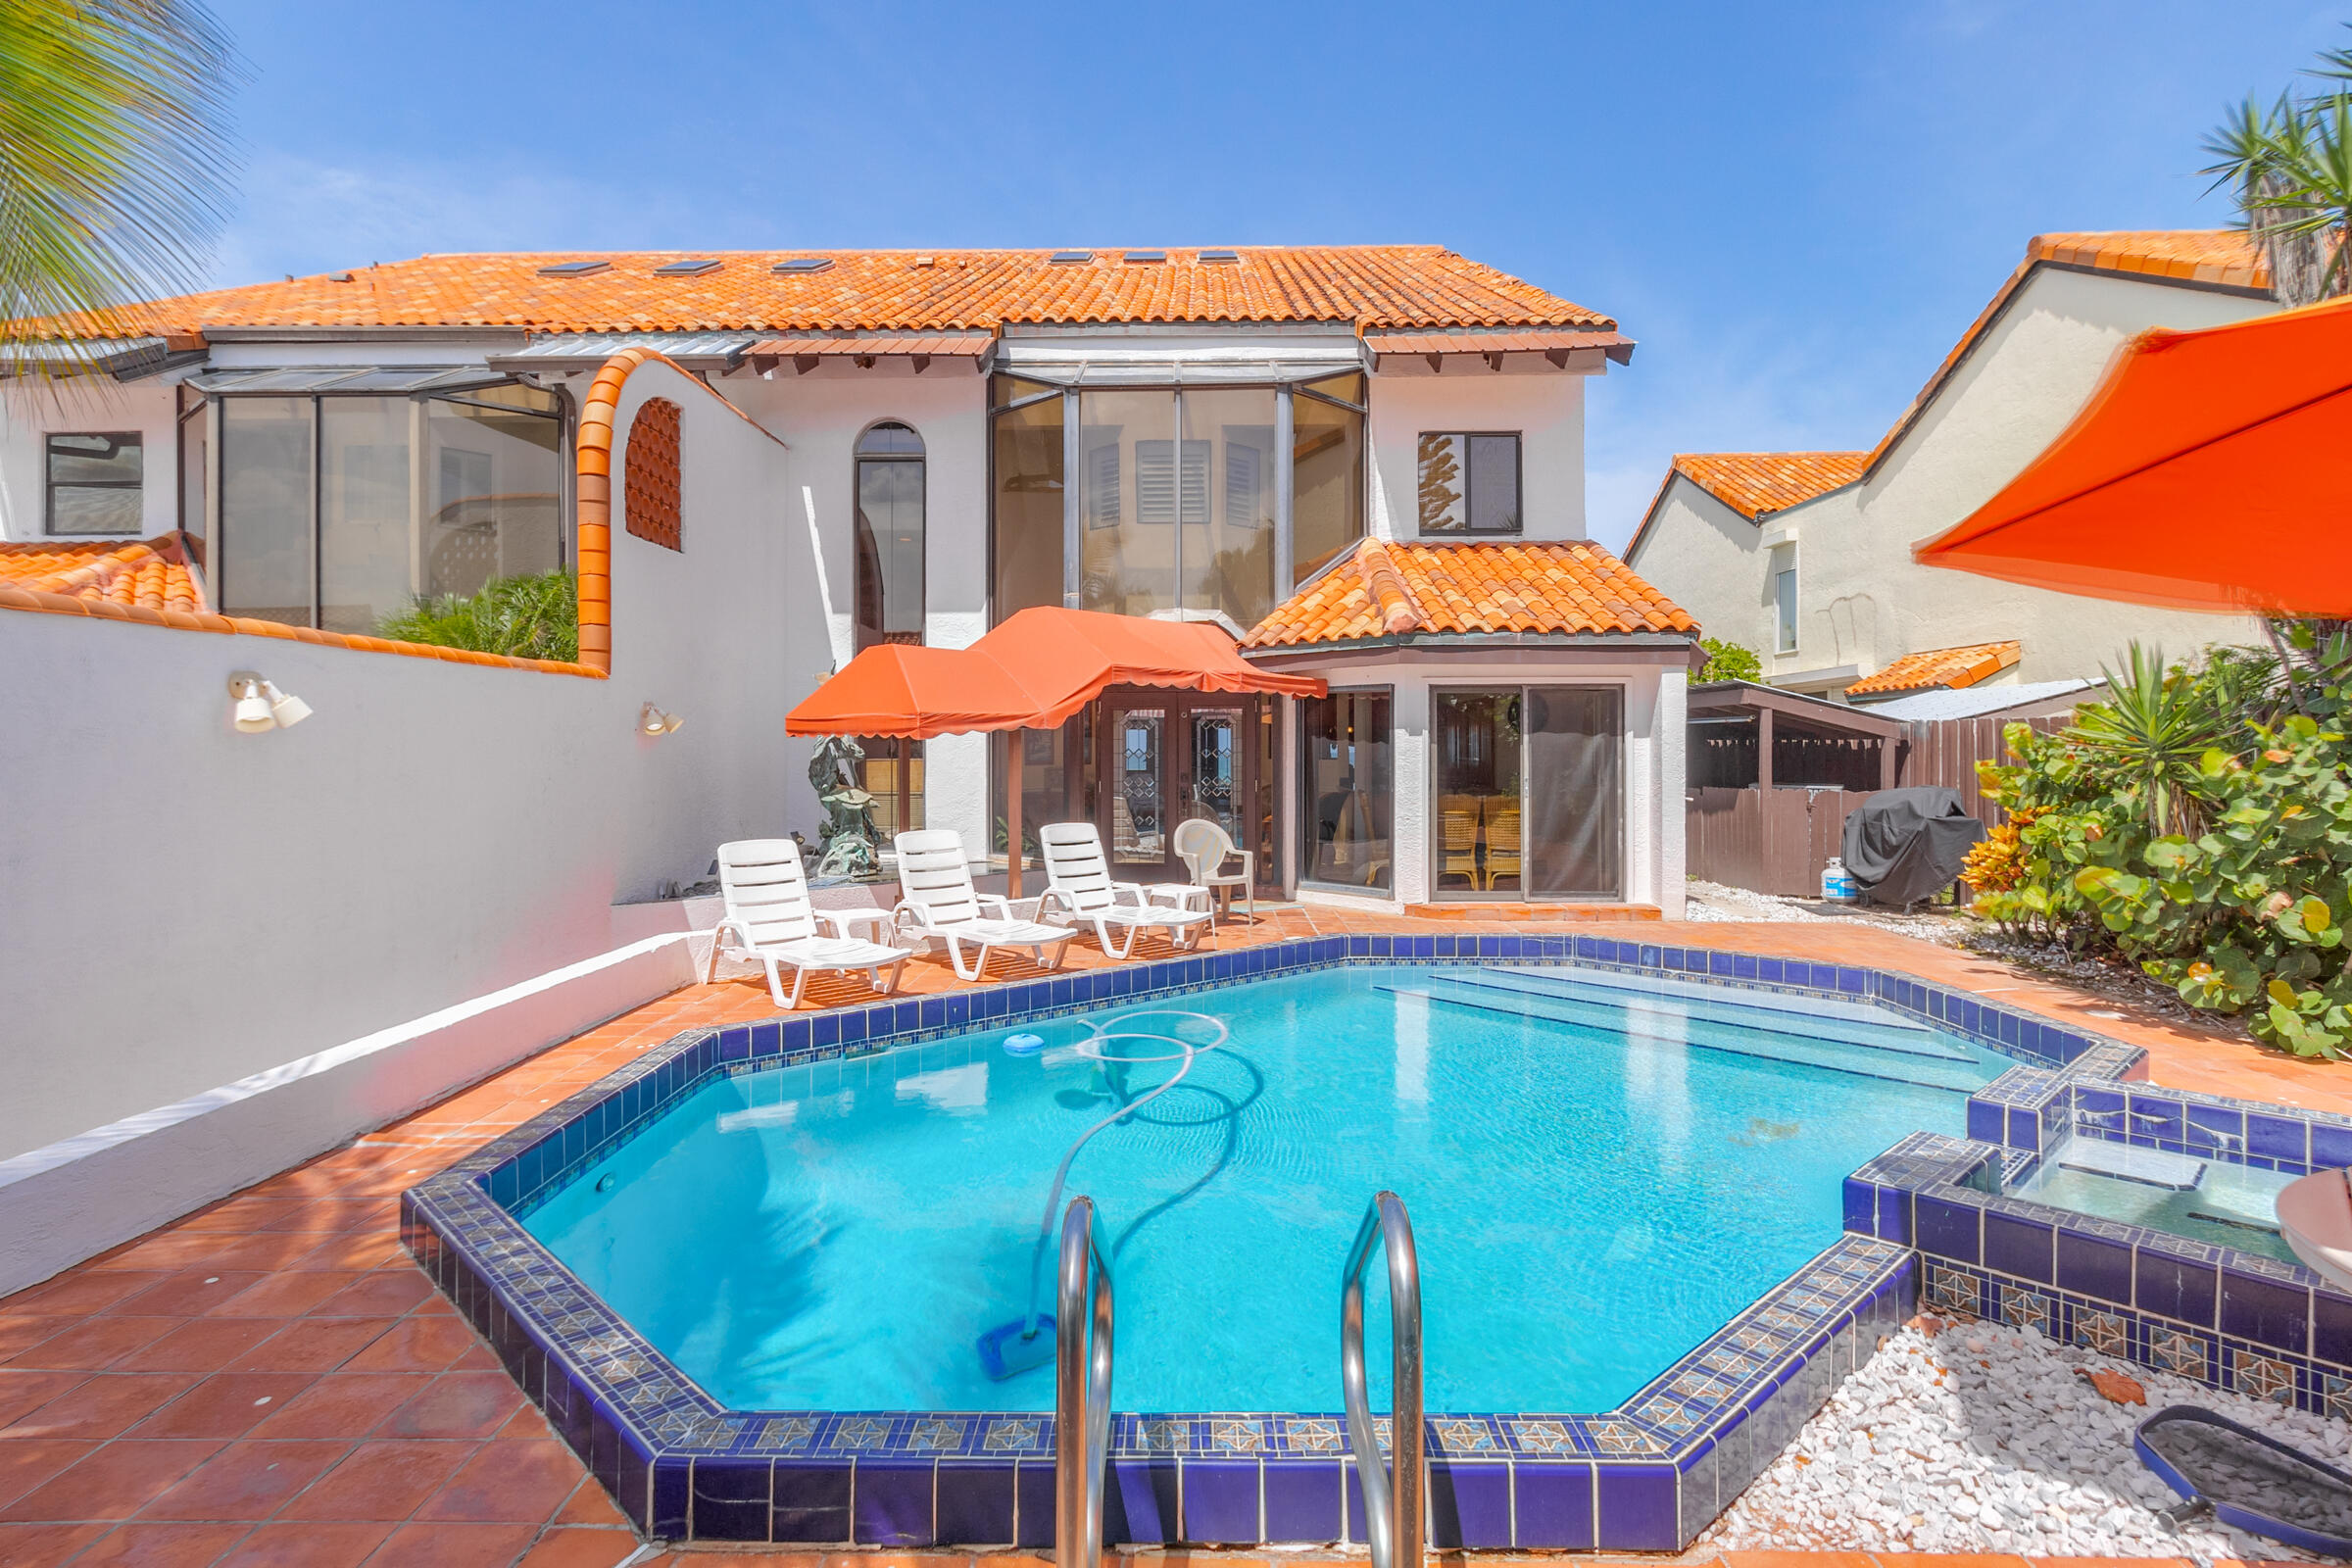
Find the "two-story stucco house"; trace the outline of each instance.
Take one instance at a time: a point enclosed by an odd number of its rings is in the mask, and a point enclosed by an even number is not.
[[[1586,388],[1634,348],[1611,318],[1437,246],[1290,248],[436,256],[159,302],[98,345],[103,372],[10,394],[0,443],[0,569],[24,590],[277,624],[362,649],[413,598],[471,594],[496,577],[578,567],[584,661],[674,707],[710,690],[693,723],[777,743],[728,760],[774,794],[762,818],[711,820],[703,836],[815,829],[816,809],[780,716],[863,646],[890,639],[962,648],[1019,609],[1044,605],[1216,622],[1265,662],[1329,680],[1327,699],[1113,690],[1057,732],[978,736],[870,746],[866,772],[884,826],[955,827],[977,858],[995,851],[1010,765],[1028,823],[1096,819],[1123,877],[1179,877],[1169,826],[1206,813],[1253,852],[1265,890],[1366,903],[1579,901],[1680,911],[1682,693],[1693,623],[1585,536]],[[695,585],[767,606],[727,645],[704,642]],[[770,440],[721,460],[729,435],[697,433],[710,401]],[[630,585],[683,572],[665,609],[623,610]],[[640,459],[666,461],[674,479],[639,482]]]
[[[2198,328],[2275,310],[2261,260],[2236,232],[2161,231],[2042,235],[1885,436],[1870,451],[1684,454],[1675,459],[1627,552],[1627,562],[1720,637],[1757,651],[1771,685],[1858,703],[1991,682],[2056,689],[2098,675],[2132,639],[2176,656],[2261,637],[2256,623],[2237,617],[2147,609],[2020,586],[1914,564],[1910,547],[1967,516],[2040,453],[2073,419],[2120,346],[2146,327]]]

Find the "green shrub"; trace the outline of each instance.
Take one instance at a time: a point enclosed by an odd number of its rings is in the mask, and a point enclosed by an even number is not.
[[[2286,691],[2277,661],[2241,650],[2218,651],[2199,665],[2165,665],[2132,648],[2126,676],[2110,673],[2111,702],[2086,707],[2070,729],[2048,737],[2015,725],[2005,735],[2015,763],[1982,768],[1986,794],[2008,808],[2015,846],[1985,857],[1978,911],[2007,924],[2040,930],[2077,948],[2109,947],[2198,1007],[2243,1014],[2256,1036],[2281,1049],[2335,1059],[2352,1051],[2352,969],[2340,953],[2352,912],[2352,792],[2341,713],[2352,708],[2341,664],[2320,666],[2318,690]],[[2275,712],[2281,701],[2329,715]]]
[[[1745,647],[1718,638],[1701,638],[1700,647],[1708,656],[1699,677],[1700,682],[1735,680],[1761,682],[1762,673],[1759,656]]]
[[[492,579],[471,597],[446,596],[414,599],[406,609],[381,618],[376,634],[389,639],[532,659],[576,662],[578,652],[576,581],[568,570],[557,570],[539,574]]]

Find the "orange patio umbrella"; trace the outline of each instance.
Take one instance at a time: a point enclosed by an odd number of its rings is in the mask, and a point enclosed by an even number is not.
[[[1918,561],[2042,588],[2163,607],[2301,616],[2352,617],[2352,299],[2196,331],[2148,330],[2126,345],[2083,409],[2046,451],[1967,519],[1913,548]]]
[[[1166,621],[1042,606],[1016,612],[970,647],[958,650],[881,644],[860,653],[786,715],[787,734],[929,738],[947,734],[1057,727],[1110,685],[1134,685],[1320,697],[1328,690],[1322,679],[1263,671],[1239,656],[1233,636],[1213,622]],[[1020,897],[1021,791],[1007,787],[1008,893]]]

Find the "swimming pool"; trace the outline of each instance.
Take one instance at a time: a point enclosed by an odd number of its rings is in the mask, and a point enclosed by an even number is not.
[[[1447,966],[1327,970],[1020,1027],[1046,1041],[1038,1054],[1009,1054],[1002,1029],[858,1058],[803,1064],[710,1082],[528,1215],[527,1227],[565,1265],[712,1396],[735,1408],[1050,1410],[1052,1365],[993,1382],[973,1348],[984,1330],[1022,1315],[1051,1182],[1072,1140],[1180,1071],[1176,1039],[1207,1047],[1177,1086],[1088,1141],[1069,1168],[1069,1191],[1093,1196],[1113,1240],[1120,1281],[1117,1403],[1142,1410],[1319,1410],[1338,1404],[1337,1276],[1370,1195],[1394,1189],[1412,1210],[1424,1283],[1428,1409],[1607,1410],[1840,1234],[1839,1179],[1910,1131],[1962,1132],[1965,1097],[2008,1062],[1982,1047],[1867,1005],[1591,974]]]
[[[1071,1128],[1110,1122],[1072,1168],[1129,1241],[1122,1259],[1105,1534],[1111,1543],[1361,1543],[1364,1526],[1331,1350],[1346,1225],[1399,1165],[1420,1232],[1429,1339],[1429,1543],[1436,1547],[1670,1550],[1687,1545],[1763,1469],[1921,1296],[1906,1146],[1974,1150],[2044,1134],[2061,1112],[2017,1082],[2104,1083],[2137,1069],[2142,1054],[2027,1012],[1879,970],[1572,933],[1320,937],[685,1032],[403,1194],[403,1242],[639,1530],[661,1538],[894,1546],[1052,1544],[1056,1419],[1019,1383],[973,1383],[975,1328],[1020,1312],[1026,1249]],[[1148,1007],[1216,1015],[1178,1034],[1234,1041],[1200,1060],[1199,1091],[1140,1099],[1169,1068],[1068,1060],[1088,1017]],[[1964,1085],[1967,1139],[1918,1130],[1841,1184],[1842,1234],[1830,1210],[1837,1169],[1855,1115],[1946,1127]],[[830,1270],[880,1217],[913,1236],[876,1269]],[[775,1250],[754,1231],[771,1211],[837,1220]],[[1730,1216],[1756,1244],[1692,1246],[1681,1227]],[[1194,1235],[1258,1250],[1221,1264],[1202,1293]],[[1536,1343],[1503,1355],[1462,1331],[1480,1315]],[[588,1197],[606,1182],[642,1224],[598,1222]],[[818,1377],[877,1380],[827,1395],[891,1402],[814,1403]],[[1007,1032],[1053,1037],[1033,1059],[1004,1054]],[[1780,1213],[1746,1189],[1776,1182],[1789,1208]],[[797,1309],[762,1300],[780,1275]],[[734,1224],[710,1224],[695,1210],[732,1205]],[[879,1347],[871,1365],[833,1339]],[[1751,1297],[1717,1276],[1767,1280]]]

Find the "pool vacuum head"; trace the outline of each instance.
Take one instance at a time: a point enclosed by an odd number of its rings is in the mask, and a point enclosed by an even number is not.
[[[2184,1501],[2167,1514],[2179,1520],[2209,1509],[2221,1523],[2324,1555],[2352,1557],[2352,1477],[2273,1439],[2197,1406],[2174,1405],[2147,1416],[2133,1431],[2133,1447],[2139,1458]]]
[[[1054,1361],[1056,1351],[1055,1322],[1052,1314],[1039,1314],[1035,1335],[1025,1341],[1022,1336],[1028,1324],[1025,1316],[985,1331],[975,1347],[984,1372],[993,1380],[1003,1381]]]

